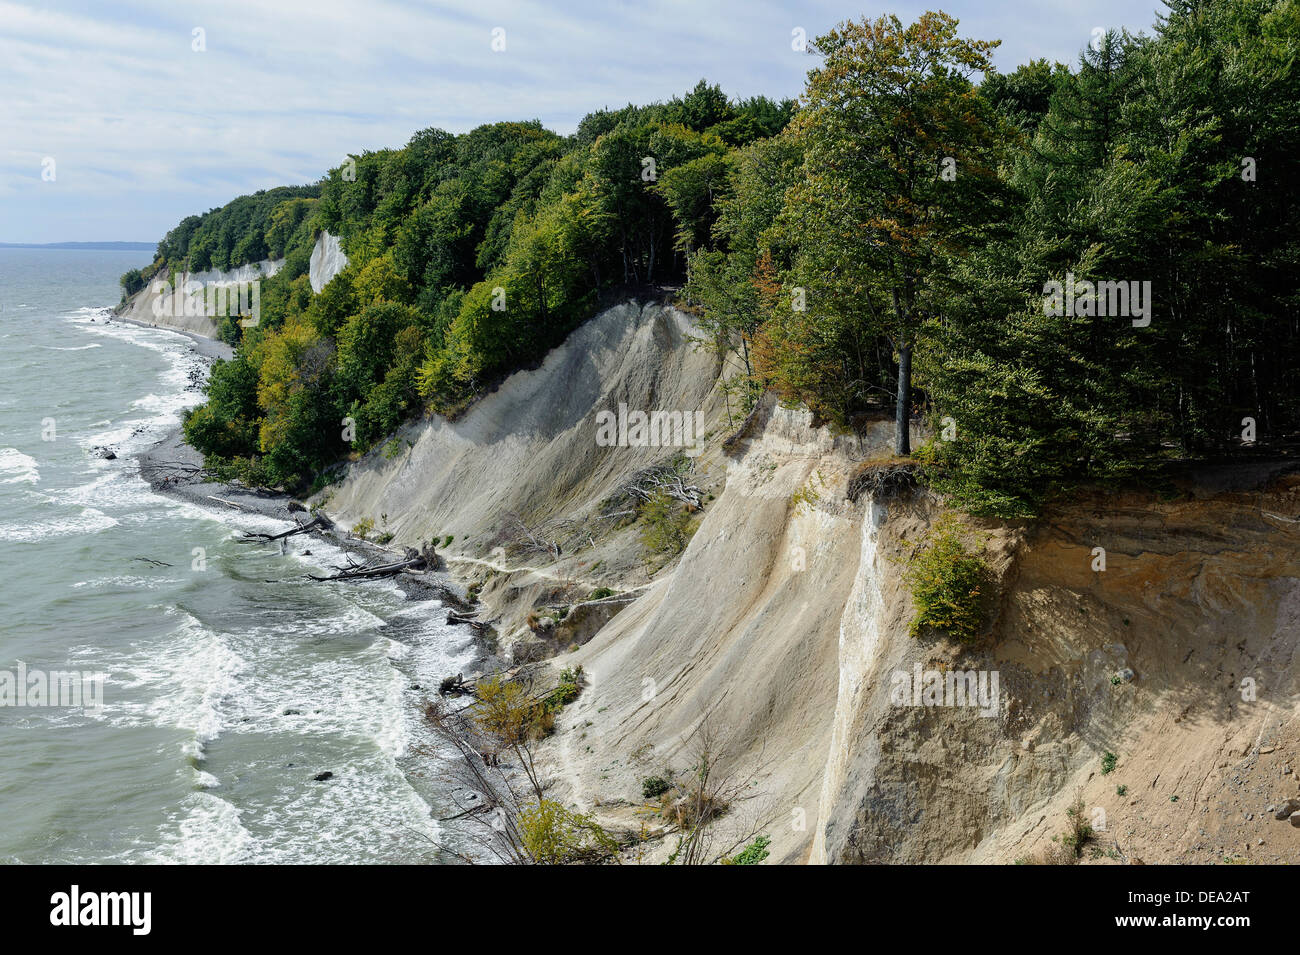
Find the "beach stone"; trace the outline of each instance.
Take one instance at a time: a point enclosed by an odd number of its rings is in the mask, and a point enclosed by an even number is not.
[[[313,777],[314,781],[326,781],[333,778],[334,774],[330,771],[324,771]]]
[[[1273,817],[1277,820],[1285,820],[1300,809],[1300,799],[1290,798],[1283,802],[1275,812]]]

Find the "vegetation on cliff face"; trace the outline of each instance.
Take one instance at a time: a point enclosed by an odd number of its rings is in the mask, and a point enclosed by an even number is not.
[[[964,643],[973,643],[979,638],[988,618],[993,590],[990,572],[983,558],[967,539],[968,536],[950,515],[936,522],[922,547],[908,560],[904,577],[916,609],[908,631],[913,636],[940,633]]]
[[[1293,435],[1300,420],[1300,329],[1291,274],[1300,253],[1291,225],[1300,209],[1300,5],[1293,0],[1174,0],[1150,37],[1109,33],[1084,50],[1075,70],[1037,60],[1005,75],[990,69],[991,42],[962,38],[952,17],[930,12],[909,26],[892,17],[845,23],[815,41],[813,66],[800,104],[732,100],[704,81],[682,99],[589,114],[568,138],[531,123],[496,123],[459,136],[425,129],[404,148],[358,155],[310,188],[264,192],[180,224],[160,245],[157,267],[212,268],[284,254],[285,270],[263,284],[261,325],[222,331],[239,345],[236,359],[214,368],[209,403],[190,417],[186,433],[215,463],[270,483],[305,484],[349,452],[370,448],[404,420],[427,409],[455,414],[501,375],[537,359],[591,313],[602,289],[684,283],[683,299],[698,312],[706,341],[740,367],[729,385],[744,405],[769,389],[846,428],[865,415],[931,416],[936,438],[921,455],[931,480],[971,511],[1024,517],[1075,483],[1141,478],[1170,457],[1217,453]],[[341,236],[351,266],[316,296],[305,279],[312,238],[322,228]],[[912,451],[900,427],[898,452]]]
[[[402,149],[365,153],[330,171],[318,186],[256,194],[180,224],[160,245],[154,270],[225,268],[279,254],[287,258],[282,272],[263,282],[260,323],[249,330],[227,321],[222,334],[239,347],[235,360],[215,365],[209,403],[189,417],[186,436],[220,469],[261,482],[300,486],[353,450],[365,450],[422,409],[455,414],[502,374],[538,358],[593,312],[602,289],[683,282],[688,253],[708,237],[715,195],[730,151],[782,130],[794,107],[759,97],[733,103],[717,88],[701,82],[689,95],[664,103],[592,113],[571,137],[561,137],[532,122],[497,122],[458,136],[434,129],[421,131]],[[340,236],[351,264],[316,296],[306,280],[311,244],[320,228]]]

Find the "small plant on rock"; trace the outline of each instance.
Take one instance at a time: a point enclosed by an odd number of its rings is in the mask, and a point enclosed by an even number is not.
[[[757,837],[739,853],[730,857],[725,857],[720,861],[725,865],[758,865],[770,855],[768,848],[771,841],[769,837],[762,835]]]
[[[672,788],[672,782],[665,776],[659,775],[647,776],[642,781],[642,795],[646,800],[654,799],[662,795]]]
[[[973,643],[980,634],[986,621],[991,589],[988,570],[983,558],[971,550],[960,527],[950,514],[936,523],[923,548],[908,561],[904,576],[916,608],[916,613],[908,629],[913,637],[931,631],[945,633],[963,643]]]

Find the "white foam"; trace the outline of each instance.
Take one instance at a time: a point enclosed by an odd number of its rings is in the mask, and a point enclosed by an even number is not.
[[[76,516],[35,523],[11,525],[0,525],[0,541],[23,543],[32,543],[75,535],[90,535],[118,525],[118,521],[96,508],[85,508]]]
[[[166,585],[175,585],[183,582],[182,578],[152,577],[147,577],[135,575],[121,575],[117,576],[103,577],[77,582],[70,585],[74,589],[81,589],[86,588],[92,590],[119,588],[129,590],[154,590]]]
[[[40,476],[36,460],[30,456],[22,453],[14,448],[0,448],[0,475],[4,475],[0,482],[5,484],[24,483],[38,484]]]
[[[182,618],[181,625],[158,646],[138,647],[120,668],[126,677],[124,684],[129,689],[152,689],[149,701],[135,707],[153,724],[191,730],[195,737],[182,748],[186,756],[196,761],[204,759],[202,744],[217,737],[225,727],[223,710],[230,698],[240,693],[248,666],[245,660],[229,647],[224,637],[206,628],[188,612],[170,607],[169,612]]]
[[[145,423],[160,426],[173,426],[181,421],[181,413],[202,402],[202,395],[191,387],[194,370],[206,373],[207,364],[195,355],[186,336],[174,332],[122,323],[106,324],[95,322],[89,317],[74,317],[67,319],[88,333],[117,339],[158,353],[166,359],[168,364],[158,377],[163,391],[149,394],[135,401],[131,407],[150,413],[152,417],[144,422],[132,421],[126,425]],[[94,437],[88,446],[112,443],[122,426],[118,429]],[[154,440],[147,437],[138,446],[127,450],[138,450]],[[99,313],[98,309],[83,309],[77,311]]]
[[[387,760],[372,758],[353,765],[326,783],[300,789],[295,796],[277,802],[258,817],[259,832],[263,826],[272,832],[257,849],[255,861],[266,863],[300,863],[307,859],[315,863],[348,864],[363,859],[410,863],[413,845],[426,848],[440,838],[440,829],[428,806],[406,782],[398,770]]]
[[[242,824],[236,807],[211,792],[201,791],[187,796],[180,811],[172,816],[169,824],[175,828],[163,835],[163,844],[147,855],[146,860],[152,864],[232,864],[247,861],[256,848],[256,842]]]

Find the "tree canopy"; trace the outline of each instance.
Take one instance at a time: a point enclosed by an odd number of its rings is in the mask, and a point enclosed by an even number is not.
[[[412,415],[459,412],[504,374],[535,361],[613,295],[668,286],[697,314],[701,340],[738,370],[727,385],[745,407],[766,391],[806,405],[839,429],[892,413],[901,454],[910,454],[909,427],[927,417],[935,436],[918,454],[932,482],[974,512],[1023,517],[1079,482],[1152,480],[1171,459],[1243,453],[1290,439],[1300,422],[1300,328],[1294,288],[1300,123],[1300,5],[1294,0],[1171,0],[1150,34],[1108,33],[1088,45],[1072,67],[1038,60],[1001,74],[990,63],[996,40],[965,37],[953,17],[932,11],[907,24],[892,16],[844,22],[811,43],[808,80],[799,102],[732,98],[705,81],[671,101],[599,110],[583,118],[572,136],[559,136],[534,121],[492,123],[460,135],[429,128],[401,148],[354,155],[315,185],[262,191],[181,223],[161,241],[153,269],[123,278],[129,291],[163,268],[217,269],[283,255],[286,267],[262,285],[262,320],[256,328],[222,325],[238,354],[214,368],[207,405],[191,414],[186,433],[214,465],[279,485],[309,485],[345,456],[374,446]],[[317,295],[307,285],[307,258],[321,228],[340,236],[351,265]]]

